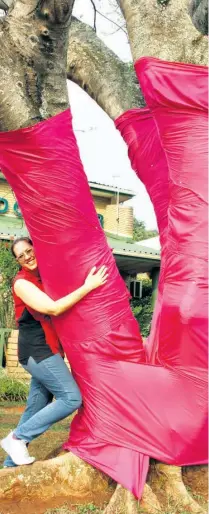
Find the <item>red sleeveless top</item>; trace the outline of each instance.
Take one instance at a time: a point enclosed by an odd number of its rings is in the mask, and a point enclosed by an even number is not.
[[[14,278],[12,287],[14,303],[15,311],[15,317],[17,325],[19,326],[19,321],[22,317],[25,309],[30,313],[35,320],[40,322],[41,325],[44,332],[47,345],[49,346],[53,354],[57,354],[58,353],[64,356],[64,352],[61,345],[52,322],[51,317],[45,315],[38,312],[31,308],[22,301],[16,294],[14,290],[14,286],[15,282],[19,279],[23,279],[28,281],[32,283],[42,291],[44,291],[44,289],[38,270],[30,271],[23,269],[21,269]]]

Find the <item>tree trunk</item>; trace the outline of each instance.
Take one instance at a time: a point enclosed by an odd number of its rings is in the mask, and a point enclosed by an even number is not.
[[[8,15],[0,24],[1,53],[0,58],[0,131],[6,131],[32,125],[41,120],[46,119],[66,109],[69,104],[66,82],[66,68],[68,76],[91,95],[113,120],[126,110],[144,105],[144,100],[136,80],[132,66],[121,62],[118,57],[101,42],[93,30],[84,24],[73,19],[68,43],[69,27],[74,0],[16,0]],[[187,491],[183,483],[180,468],[158,464],[152,467],[140,506],[132,495],[119,486],[115,489],[110,479],[69,453],[50,460],[36,463],[32,466],[0,471],[0,490],[1,508],[3,502],[23,498],[28,502],[35,499],[47,499],[56,497],[67,498],[75,502],[85,499],[92,499],[94,495],[100,495],[101,500],[112,498],[104,513],[109,514],[124,512],[124,504],[126,514],[136,514],[140,510],[149,513],[166,511],[170,498],[175,505],[175,512],[179,512],[181,507],[192,512],[204,512]],[[164,59],[205,64],[207,57],[207,41],[194,29],[187,12],[187,0],[171,0],[163,1],[121,0],[120,4],[126,20],[134,60],[144,55],[154,56]],[[162,489],[166,499],[162,500]]]
[[[132,54],[134,61],[143,56],[150,56],[159,58],[164,60],[207,65],[207,54],[208,42],[195,28],[189,16],[188,9],[188,0],[150,0],[147,2],[143,0],[120,0],[121,9],[126,20]]]
[[[68,78],[74,81],[84,89],[113,120],[129,109],[146,105],[136,79],[135,73],[131,64],[124,63],[98,38],[94,30],[87,25],[73,18],[70,30],[70,34],[68,56],[67,66]]]
[[[141,502],[137,501],[133,495],[120,486],[116,486],[109,478],[82,461],[71,453],[66,454],[41,462],[37,462],[30,466],[25,466],[7,470],[0,470],[0,496],[1,510],[7,507],[8,503],[21,501],[21,509],[27,511],[27,506],[32,502],[42,503],[47,509],[56,499],[56,506],[61,506],[65,501],[69,501],[72,505],[84,502],[89,503],[99,499],[102,506],[104,502],[110,501],[103,514],[136,514],[140,513],[155,514],[167,512],[168,508],[175,507],[174,513],[191,512],[198,514],[206,513],[205,508],[192,497],[192,486],[189,493],[182,479],[181,469],[176,467],[162,464],[152,464],[148,484],[146,484]],[[207,489],[207,478],[205,474],[205,492]],[[193,474],[193,480],[197,471],[197,467]],[[197,496],[197,489],[193,488]]]
[[[134,61],[143,56],[151,56],[170,61],[178,61],[190,63],[207,65],[208,59],[208,41],[195,29],[189,16],[188,5],[188,0],[150,0],[146,3],[142,0],[118,0],[126,21],[131,49]],[[128,110],[137,107],[143,107],[145,103],[142,94],[136,81],[132,66],[122,63],[114,53],[108,49],[104,43],[99,39],[93,29],[77,20],[73,20],[70,32],[67,69],[69,78],[81,86],[102,108],[112,119],[116,119],[119,115]]]
[[[49,118],[66,109],[69,104],[66,80],[66,67],[69,27],[74,0],[63,0],[59,2],[48,1],[40,2],[36,0],[17,0],[0,26],[0,37],[1,45],[0,68],[1,81],[0,96],[0,130],[11,130],[32,125],[41,120]]]

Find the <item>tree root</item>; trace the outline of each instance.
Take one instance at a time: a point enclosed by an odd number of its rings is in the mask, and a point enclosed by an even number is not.
[[[155,492],[159,499],[161,504],[165,502],[165,498],[168,505],[164,505],[164,508],[168,508],[169,504],[176,508],[176,513],[182,509],[195,514],[202,514],[206,512],[199,503],[197,503],[186,488],[183,481],[182,476],[182,471],[180,467],[175,466],[171,466],[159,463],[152,465],[152,470],[150,476],[150,483],[152,488]],[[162,497],[165,497],[163,502]]]
[[[148,514],[159,514],[161,511],[161,506],[156,495],[149,484],[145,484],[145,485],[142,498],[140,502],[140,512],[142,511]]]
[[[91,499],[94,494],[98,496],[101,494],[101,498],[107,496],[111,497],[113,490],[109,478],[71,453],[66,454],[47,461],[37,461],[31,466],[17,466],[19,468],[0,470],[0,501],[14,499],[18,501],[22,499],[26,502],[36,498],[45,501],[57,497],[69,498],[78,502],[84,498]]]
[[[108,505],[105,509],[103,513],[104,514],[122,514],[125,512],[126,506],[126,491],[122,486],[118,485],[117,485],[116,489],[113,495],[110,500],[110,501]],[[133,512],[133,514],[138,514],[137,510],[136,512]]]
[[[188,491],[192,491],[192,494],[195,500],[199,502],[204,508],[208,502],[208,465],[198,465],[200,466],[186,467],[182,468],[182,474],[184,483]]]
[[[139,503],[132,494],[121,486],[113,483],[110,478],[87,464],[70,452],[49,460],[36,462],[31,466],[26,466],[0,471],[0,500],[1,506],[12,501],[21,501],[22,508],[32,501],[39,500],[46,504],[57,498],[61,498],[62,503],[66,499],[73,504],[97,500],[102,505],[105,501],[109,502],[103,513],[104,514],[159,514],[166,511],[171,511],[177,513],[184,511],[196,514],[202,514],[206,512],[194,499],[183,483],[181,468],[158,463],[152,464],[148,482],[145,486],[142,498]],[[194,472],[200,474],[199,467],[194,467]],[[206,474],[205,467],[203,473],[205,480]],[[192,476],[193,468],[189,468]]]

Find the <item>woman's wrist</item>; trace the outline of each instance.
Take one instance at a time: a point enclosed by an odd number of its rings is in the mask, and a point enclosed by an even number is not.
[[[92,287],[88,285],[85,283],[84,283],[82,287],[84,292],[86,295],[92,291]]]

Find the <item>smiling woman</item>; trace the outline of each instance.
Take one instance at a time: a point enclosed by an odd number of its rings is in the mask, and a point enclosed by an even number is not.
[[[18,345],[18,357],[21,364],[32,376],[30,391],[26,409],[15,432],[11,434],[1,441],[1,446],[9,455],[5,462],[6,467],[32,463],[35,459],[29,456],[26,445],[57,421],[64,418],[76,410],[81,404],[81,396],[77,385],[62,358],[64,354],[51,320],[49,316],[58,316],[71,308],[94,289],[106,283],[107,279],[107,271],[105,266],[101,267],[97,272],[95,267],[89,273],[83,285],[79,289],[56,301],[52,300],[44,291],[38,270],[36,257],[34,251],[32,241],[26,237],[15,240],[11,248],[12,253],[21,267],[13,282],[13,291],[16,319],[19,328]],[[38,393],[40,397],[38,401],[33,402]],[[57,401],[51,404],[54,395]]]
[[[12,243],[11,248],[12,255],[14,256],[19,264],[24,266],[24,268],[32,270],[37,268],[37,263],[34,252],[33,245],[31,239],[26,237],[27,238],[21,238],[17,239]]]

